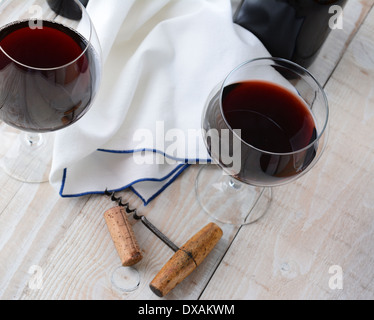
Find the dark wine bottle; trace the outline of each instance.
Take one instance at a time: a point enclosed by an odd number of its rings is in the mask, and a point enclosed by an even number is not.
[[[234,22],[249,30],[258,37],[273,56],[291,60],[307,68],[312,64],[333,27],[334,18],[339,12],[333,10],[332,6],[340,6],[335,8],[343,9],[348,0],[244,0],[241,6],[235,15]]]
[[[78,21],[81,19],[82,15],[81,8],[80,10],[79,5],[76,4],[74,0],[47,0],[48,4],[53,11],[57,14],[72,20],[76,20]],[[89,0],[78,0],[85,6],[87,6]]]

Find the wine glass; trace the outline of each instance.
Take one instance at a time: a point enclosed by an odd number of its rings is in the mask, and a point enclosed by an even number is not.
[[[198,200],[204,210],[216,219],[224,223],[236,225],[245,225],[255,222],[266,213],[271,203],[273,187],[289,183],[307,173],[319,160],[326,146],[328,131],[329,110],[327,98],[321,85],[306,69],[292,62],[278,58],[260,58],[243,63],[232,71],[223,82],[212,91],[204,110],[202,120],[203,135],[206,146],[212,159],[222,170],[215,170],[216,166],[203,166],[198,173],[195,188]]]
[[[2,167],[11,176],[24,182],[37,183],[48,181],[51,162],[53,142],[53,132],[67,127],[75,123],[88,111],[98,90],[101,77],[101,49],[94,26],[82,3],[76,0],[37,0],[33,1],[15,0],[2,0],[0,4],[0,119],[18,133],[6,155],[2,159]]]

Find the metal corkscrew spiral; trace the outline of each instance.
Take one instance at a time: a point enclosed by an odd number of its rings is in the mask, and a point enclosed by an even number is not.
[[[130,205],[127,201],[127,203],[123,203],[122,197],[117,197],[115,196],[116,192],[115,191],[111,192],[107,191],[109,190],[107,188],[104,193],[111,198],[112,201],[117,203],[118,205],[119,206],[125,208],[126,212],[126,213],[130,214],[132,213],[136,214],[136,209],[130,209]]]

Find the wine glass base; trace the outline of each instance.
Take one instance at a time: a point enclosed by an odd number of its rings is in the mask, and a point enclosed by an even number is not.
[[[15,133],[10,131],[6,133],[2,132],[2,136],[11,141],[7,144],[10,146],[8,150],[1,160],[1,167],[11,177],[22,182],[29,183],[41,183],[48,182],[51,168],[53,149],[53,139],[52,134],[34,134],[16,131]]]
[[[197,198],[202,208],[213,218],[221,223],[240,226],[250,224],[259,220],[269,209],[272,199],[272,188],[264,188],[248,185],[236,180],[231,176],[224,174],[223,170],[217,166],[211,165],[204,165],[199,171],[196,181],[195,188]]]
[[[122,267],[122,266],[118,268],[113,272],[111,279],[112,284],[119,290],[122,292],[127,293],[133,292],[137,290],[139,288],[140,284],[140,275],[139,271],[132,267]]]

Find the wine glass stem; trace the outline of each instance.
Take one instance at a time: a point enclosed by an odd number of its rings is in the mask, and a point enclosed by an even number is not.
[[[43,135],[39,133],[34,133],[24,132],[22,133],[23,137],[23,141],[27,144],[28,147],[37,147],[43,144]]]
[[[234,189],[239,190],[242,186],[242,184],[234,179],[232,178],[230,178],[229,181],[229,186]]]

